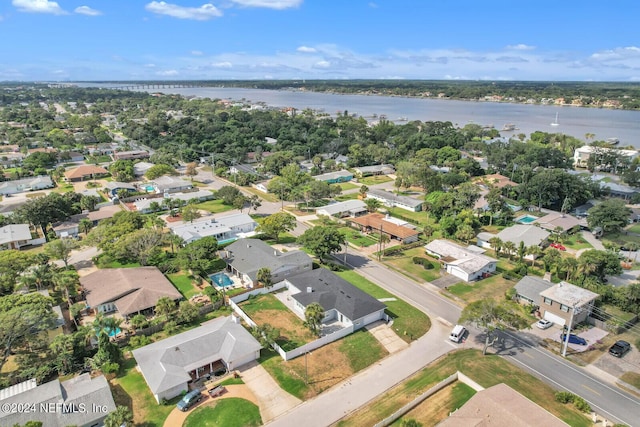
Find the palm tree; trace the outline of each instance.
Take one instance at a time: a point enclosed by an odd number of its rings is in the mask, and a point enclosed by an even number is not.
[[[542,255],[543,251],[541,247],[537,245],[533,245],[527,248],[527,255],[531,255],[532,256],[531,263],[531,267],[535,266],[535,260],[541,255]]]
[[[379,252],[379,257],[378,259],[380,260],[382,256],[387,243],[391,242],[390,241],[390,237],[386,234],[382,233],[384,234],[380,234],[379,238],[380,246],[381,244],[381,249]]]
[[[519,262],[523,262],[524,257],[527,253],[527,249],[524,243],[524,241],[520,241],[520,243],[517,250],[518,260]]]
[[[377,199],[372,198],[368,198],[364,200],[366,207],[366,208],[368,212],[376,212],[382,205],[381,201]]]
[[[499,258],[500,256],[501,251],[503,247],[504,243],[499,237],[493,237],[488,241],[490,245],[490,246],[494,251],[497,257]]]
[[[565,280],[570,281],[574,281],[575,277],[578,267],[578,262],[575,258],[571,257],[567,257],[561,261],[562,269],[565,274]]]
[[[272,286],[273,285],[272,280],[272,276],[271,271],[268,267],[263,267],[258,270],[257,275],[257,281],[261,283],[263,287],[268,288]]]
[[[369,190],[369,189],[366,185],[362,185],[359,190],[359,195],[362,200],[366,199],[367,195],[367,193]]]
[[[322,320],[325,314],[323,307],[317,303],[310,303],[305,309],[305,320],[304,324],[314,335],[319,336],[321,328]]]
[[[505,251],[508,255],[509,260],[511,260],[512,256],[515,252],[516,251],[516,247],[515,243],[510,241],[506,241],[503,245]]]
[[[84,218],[79,221],[78,227],[80,232],[85,233],[85,236],[91,230],[93,226],[93,222],[89,219],[88,218]]]
[[[105,427],[134,427],[133,414],[129,408],[125,406],[118,406],[115,411],[111,412],[107,416],[104,420]]]

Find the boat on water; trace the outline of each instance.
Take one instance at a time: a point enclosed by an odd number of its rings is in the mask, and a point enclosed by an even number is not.
[[[395,120],[400,121],[408,121],[408,118],[404,116],[400,117],[399,117]]]
[[[605,142],[610,145],[616,145],[620,143],[619,139],[615,137],[610,137],[612,138],[607,138]]]
[[[513,131],[517,130],[516,125],[511,123],[508,123],[503,126],[502,131]]]
[[[559,126],[558,119],[558,113],[556,113],[555,119],[556,120],[549,125],[553,126]]]

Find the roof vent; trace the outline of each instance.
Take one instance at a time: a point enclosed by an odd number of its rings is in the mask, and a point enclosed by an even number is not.
[[[307,293],[312,293],[313,291],[312,287],[308,286],[310,287],[305,288],[307,289]]]

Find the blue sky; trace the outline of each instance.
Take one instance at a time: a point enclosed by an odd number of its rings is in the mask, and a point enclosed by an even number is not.
[[[30,80],[267,79],[438,79],[640,81],[640,38],[637,29],[640,6],[639,0],[373,0],[170,0],[164,1],[130,0],[0,0],[0,80]]]

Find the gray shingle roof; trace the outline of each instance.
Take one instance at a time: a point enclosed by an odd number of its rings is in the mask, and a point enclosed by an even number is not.
[[[353,321],[386,308],[384,304],[330,271],[323,268],[319,268],[311,271],[299,274],[286,280],[302,291],[291,296],[305,307],[314,302],[319,303],[325,311],[336,310]],[[308,287],[312,288],[312,292],[307,292]]]
[[[541,278],[534,276],[524,276],[514,287],[518,294],[532,301],[538,301],[540,293],[544,291],[554,284]]]
[[[504,229],[497,234],[497,237],[501,239],[503,242],[510,241],[517,245],[519,245],[522,240],[526,247],[538,245],[549,237],[550,233],[546,230],[540,227],[533,225],[525,225],[519,224]]]
[[[257,239],[241,239],[225,247],[228,254],[227,263],[240,272],[249,276],[252,280],[256,280],[258,270],[264,267],[270,269],[272,274],[276,274],[280,272],[292,269],[296,266],[311,265],[312,261],[310,257],[304,252],[299,250],[283,253],[273,248],[261,240]]]
[[[416,207],[423,204],[423,200],[416,199],[408,196],[401,195],[397,195],[391,192],[375,189],[371,189],[367,192],[367,196],[380,199],[386,201],[390,203],[396,203],[412,207]]]
[[[206,323],[199,327],[143,347],[132,352],[149,387],[154,394],[158,394],[191,380],[190,371],[221,359],[228,363],[252,353],[257,352],[261,347],[258,341],[243,327],[233,321],[231,317],[220,317]]]

